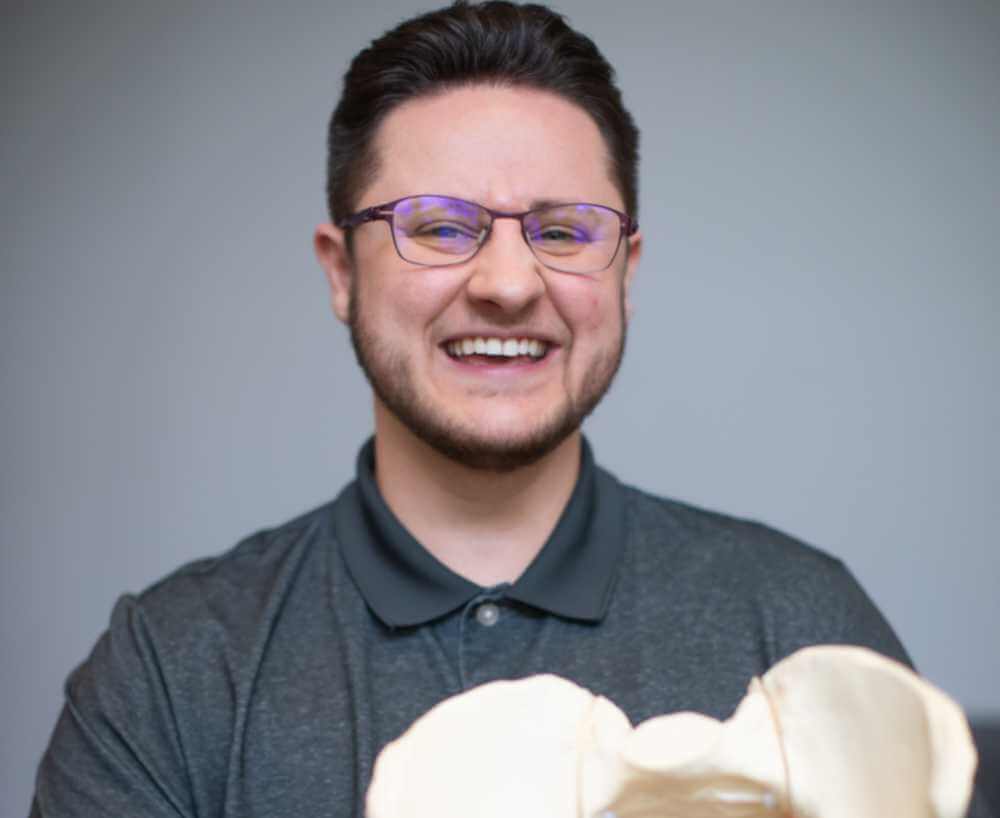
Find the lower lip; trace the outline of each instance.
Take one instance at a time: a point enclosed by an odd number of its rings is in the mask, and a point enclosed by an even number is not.
[[[527,360],[522,358],[508,363],[493,363],[477,361],[473,362],[465,358],[455,358],[442,350],[449,363],[458,371],[468,375],[494,378],[499,377],[519,377],[544,370],[559,353],[559,347],[550,347],[545,355],[538,359]]]

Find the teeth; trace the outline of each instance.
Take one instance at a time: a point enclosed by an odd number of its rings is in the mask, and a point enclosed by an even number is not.
[[[540,358],[546,353],[548,346],[546,342],[528,338],[514,339],[508,339],[477,337],[470,337],[452,341],[447,344],[447,352],[456,357],[475,354],[499,357],[514,357],[527,355],[536,358]]]

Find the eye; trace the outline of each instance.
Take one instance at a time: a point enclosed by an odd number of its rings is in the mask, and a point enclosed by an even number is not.
[[[468,225],[460,223],[439,221],[416,225],[406,232],[415,238],[425,238],[431,240],[453,241],[458,240],[477,240],[479,233],[475,229]]]
[[[549,247],[556,245],[575,245],[587,243],[592,240],[587,232],[578,225],[564,224],[553,224],[538,227],[529,233],[531,242]]]

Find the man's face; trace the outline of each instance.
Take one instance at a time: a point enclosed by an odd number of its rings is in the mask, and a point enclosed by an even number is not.
[[[472,259],[451,267],[418,267],[398,257],[388,223],[377,221],[355,228],[353,265],[343,250],[343,235],[329,226],[329,244],[340,251],[323,253],[322,229],[318,245],[331,282],[335,312],[349,324],[356,353],[376,393],[376,412],[389,411],[417,436],[447,456],[473,467],[506,470],[532,463],[574,432],[607,390],[618,367],[624,345],[627,286],[638,258],[639,236],[633,236],[627,253],[624,240],[610,269],[589,276],[564,273],[544,268],[524,242],[516,219],[495,220],[489,240]],[[359,202],[359,209],[417,194],[451,195],[506,212],[527,210],[542,202],[588,202],[625,210],[621,195],[611,179],[605,144],[594,122],[582,109],[552,94],[530,89],[475,86],[405,103],[388,116],[377,134],[378,174]],[[455,345],[477,337],[488,343],[529,340],[533,353],[512,358],[455,354]]]

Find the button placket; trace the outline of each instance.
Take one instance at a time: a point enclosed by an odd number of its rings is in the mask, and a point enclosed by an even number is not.
[[[458,650],[458,658],[459,680],[461,689],[467,689],[468,681],[466,674],[466,653],[470,648],[468,641],[475,638],[474,633],[480,628],[494,628],[499,621],[501,611],[499,602],[502,598],[502,592],[500,588],[488,590],[468,602],[461,613],[459,621]],[[467,621],[472,631],[468,630],[466,626]],[[475,624],[469,621],[475,618]]]

